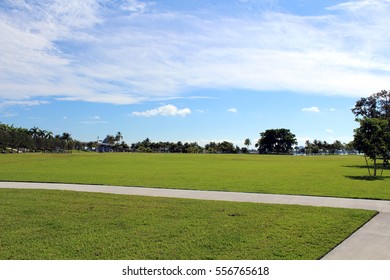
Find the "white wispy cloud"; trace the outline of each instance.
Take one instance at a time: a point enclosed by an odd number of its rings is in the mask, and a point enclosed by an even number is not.
[[[89,120],[81,121],[81,124],[89,125],[98,124],[103,124],[108,123],[108,121],[102,120],[100,116],[96,115],[94,116],[92,116],[87,119]]]
[[[6,100],[4,101],[0,101],[0,108],[15,106],[20,106],[24,107],[37,106],[47,104],[51,103],[50,102],[43,100]]]
[[[238,110],[235,108],[231,108],[227,110],[228,112],[233,113],[238,113]]]
[[[119,4],[121,9],[137,13],[143,13],[148,9],[148,5],[144,2],[139,1],[135,0],[124,0]]]
[[[214,16],[200,7],[193,12],[148,10],[153,4],[145,1],[129,0],[116,1],[84,0],[56,1],[21,0],[5,2],[0,8],[0,98],[4,100],[30,100],[38,98],[120,104],[131,104],[154,100],[168,100],[186,96],[186,92],[196,88],[235,88],[261,91],[284,90],[309,93],[360,97],[388,87],[390,68],[390,56],[387,51],[390,42],[389,25],[390,1],[377,1],[371,0],[351,1],[328,8],[322,15],[308,17],[279,12],[272,8],[275,1],[259,1],[267,4],[252,13],[222,14]],[[257,1],[241,1],[243,6]]]
[[[367,10],[367,9],[375,11],[383,11],[383,9],[387,7],[386,6],[390,4],[390,0],[362,0],[356,1],[348,1],[326,8],[329,10],[345,10],[351,12],[358,12],[362,10],[362,9]]]
[[[304,112],[308,112],[319,113],[320,111],[320,109],[318,107],[314,106],[313,107],[303,108],[300,110]]]
[[[191,114],[191,110],[188,108],[178,109],[176,106],[172,105],[164,105],[166,106],[162,106],[155,109],[147,110],[143,112],[132,112],[131,115],[139,117],[144,117],[163,116],[179,116],[184,117],[189,114]]]
[[[0,109],[0,117],[6,118],[10,118],[18,116],[18,114],[13,112],[2,112]]]

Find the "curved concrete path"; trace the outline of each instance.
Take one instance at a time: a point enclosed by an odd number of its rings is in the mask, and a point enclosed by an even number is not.
[[[308,196],[282,195],[245,193],[214,191],[202,191],[171,189],[132,187],[66,184],[42,183],[4,182],[0,182],[0,188],[29,189],[39,189],[60,190],[90,192],[107,193],[127,195],[133,195],[163,197],[181,198],[243,202],[298,205],[343,208],[374,210],[380,212],[376,216],[337,247],[326,255],[323,259],[330,260],[340,260],[344,259],[349,260],[356,260],[360,259],[365,260],[390,260],[390,201],[355,199],[322,197]]]

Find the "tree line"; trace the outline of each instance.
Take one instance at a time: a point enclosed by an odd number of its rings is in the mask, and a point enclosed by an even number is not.
[[[317,155],[352,154],[358,153],[353,141],[346,143],[336,140],[332,143],[327,143],[327,141],[315,140],[312,142],[308,140],[305,142],[305,146],[298,146],[297,143],[296,136],[288,129],[281,128],[283,129],[270,129],[260,133],[260,138],[255,146],[260,154],[294,154]],[[249,144],[249,139],[245,139],[245,145]]]
[[[112,152],[129,152],[162,153],[201,153],[205,152],[216,153],[234,153],[241,152],[240,148],[232,143],[227,141],[217,143],[211,142],[203,147],[195,142],[189,143],[187,142],[183,143],[180,141],[176,143],[172,142],[153,142],[148,139],[129,145],[123,141],[123,135],[119,132],[115,135],[107,135],[103,141],[94,141],[84,142],[73,139],[69,133],[65,132],[60,135],[54,135],[49,131],[40,129],[36,127],[30,129],[15,127],[11,125],[0,123],[0,151],[4,153],[7,152],[15,153],[26,152],[42,152],[63,153],[68,152],[73,150],[96,151],[97,147],[102,143],[110,145]]]
[[[98,146],[104,143],[109,145],[112,152],[133,152],[156,153],[250,153],[249,146],[252,144],[249,138],[245,139],[243,143],[245,147],[240,147],[228,141],[214,142],[210,142],[202,146],[195,142],[153,142],[149,138],[129,145],[123,141],[123,136],[120,131],[115,135],[108,135],[101,141],[95,141],[83,142],[72,138],[70,133],[65,132],[61,134],[55,135],[52,132],[35,127],[30,129],[15,127],[11,125],[0,123],[0,152],[41,152],[62,153],[69,152],[73,150],[84,151],[96,151]],[[261,137],[255,145],[259,154],[290,154],[295,153],[318,154],[322,154],[326,153],[333,154],[340,150],[344,150],[349,146],[338,141],[332,144],[316,140],[312,143],[307,141],[305,147],[292,146],[297,144],[295,136],[287,129],[271,129],[259,134]]]
[[[152,142],[148,137],[144,140],[136,143],[131,144],[130,150],[133,152],[159,153],[199,153],[203,152],[204,148],[200,146],[197,142],[189,143],[187,142],[183,143],[179,140],[177,143],[171,142]]]
[[[122,152],[179,153],[201,153],[205,152],[212,153],[236,153],[241,152],[241,148],[228,141],[218,142],[211,142],[203,147],[196,142],[184,143],[180,141],[176,143],[172,142],[153,142],[148,138],[142,141],[129,145],[123,141],[123,136],[120,131],[115,135],[108,135],[101,141],[94,141],[84,142],[72,138],[70,133],[65,132],[56,136],[52,132],[35,127],[28,129],[0,123],[0,152],[4,153],[8,152],[12,153],[31,152],[41,152],[62,153],[69,152],[73,150],[84,151],[97,151],[97,147],[102,144],[109,145],[112,152]]]
[[[305,143],[305,144],[304,148],[300,148],[298,147],[297,153],[302,153],[315,155],[322,154],[328,154],[332,155],[341,153],[354,154],[358,153],[358,151],[355,147],[354,143],[352,141],[348,143],[343,143],[338,140],[336,140],[332,143],[327,143],[327,141],[315,140],[312,142],[308,140]]]
[[[55,135],[50,131],[34,127],[30,129],[15,127],[11,125],[4,124],[0,122],[0,152],[4,153],[7,152],[13,153],[28,152],[39,152],[62,153],[67,153],[74,150],[81,151],[81,150],[88,151],[95,151],[100,141],[92,141],[86,142],[77,140],[72,138],[70,133],[64,132],[61,134]],[[105,139],[110,144],[112,144],[114,151],[129,151],[129,147],[123,140],[122,132],[118,132],[115,136],[111,135],[107,135]]]
[[[43,152],[47,151],[56,152],[64,152],[76,149],[81,149],[83,145],[82,142],[72,139],[70,134],[65,132],[61,135],[53,135],[52,132],[34,127],[30,129],[15,127],[11,125],[0,123],[0,150],[3,152],[9,151],[10,152]]]
[[[143,141],[135,143],[131,145],[130,150],[133,152],[143,152],[166,153],[242,153],[247,151],[228,141],[216,142],[210,142],[204,146],[200,146],[197,142],[184,143],[180,141],[176,142],[152,142],[148,138]]]

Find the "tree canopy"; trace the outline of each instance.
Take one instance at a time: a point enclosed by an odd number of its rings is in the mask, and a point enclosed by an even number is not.
[[[355,116],[355,121],[359,121],[365,118],[370,118],[385,119],[390,121],[390,91],[382,90],[381,92],[375,93],[370,96],[366,98],[362,98],[356,102],[355,106],[352,110]]]
[[[261,153],[266,153],[287,154],[292,151],[292,146],[297,144],[296,136],[288,129],[282,128],[278,129],[270,129],[260,133],[261,137],[256,144],[260,154]]]

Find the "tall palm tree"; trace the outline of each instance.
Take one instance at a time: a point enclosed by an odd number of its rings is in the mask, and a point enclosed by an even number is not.
[[[247,146],[247,151],[249,151],[249,146],[252,144],[250,139],[248,137],[246,140],[245,138],[244,145]]]
[[[120,141],[123,140],[123,136],[121,132],[117,132],[116,136],[115,137],[115,141],[118,145]]]
[[[42,149],[42,139],[44,135],[44,134],[41,129],[38,128],[38,127],[34,127],[29,130],[29,133],[34,141],[35,148],[34,146],[34,148],[39,150]]]
[[[72,139],[71,136],[71,134],[64,132],[61,137],[62,140],[69,141]]]
[[[41,130],[37,127],[34,127],[30,129],[29,132],[31,134],[32,138],[37,139],[40,134]]]
[[[72,138],[71,139],[71,134],[70,134],[66,132],[64,132],[61,137],[61,140],[64,140],[66,142],[66,146],[67,150],[72,150],[74,146],[74,142]]]
[[[43,136],[47,139],[52,139],[53,137],[53,132],[49,131],[43,131],[45,132],[45,136]]]

